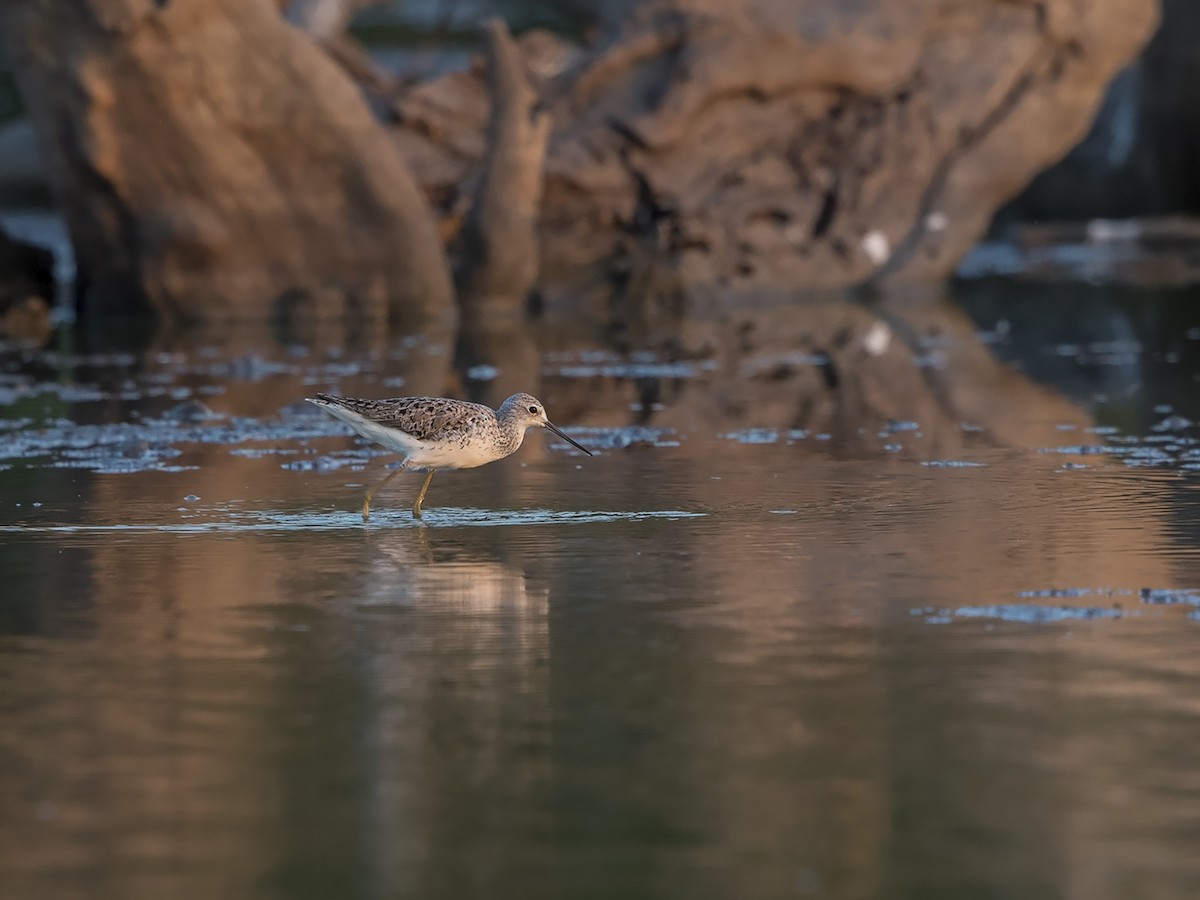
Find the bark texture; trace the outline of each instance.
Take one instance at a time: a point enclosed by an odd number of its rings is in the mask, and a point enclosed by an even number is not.
[[[602,45],[546,87],[546,100],[556,119],[548,150],[541,226],[544,288],[552,302],[603,281],[598,272],[621,272],[627,291],[666,297],[701,286],[755,290],[770,288],[839,288],[889,281],[921,281],[945,277],[988,225],[994,211],[1083,137],[1109,80],[1149,38],[1158,16],[1155,0],[988,0],[966,5],[950,0],[876,0],[851,4],[781,0],[650,0],[635,7]],[[455,75],[419,88],[400,101],[402,136],[421,180],[449,215],[463,202],[447,184],[480,153],[485,91],[478,76]]]
[[[494,95],[488,130],[489,151],[484,164],[482,179],[458,240],[456,286],[463,311],[466,315],[520,312],[537,279],[539,261],[537,223],[541,197],[542,175],[550,123],[549,116],[535,108],[537,97],[525,73],[525,65],[518,47],[502,24],[494,20],[487,27],[488,73]]]
[[[701,290],[731,295],[932,280],[948,275],[1003,204],[1083,136],[1108,82],[1150,37],[1159,11],[1156,0],[713,0],[648,0],[604,6],[605,36],[586,51],[531,33],[515,49],[499,31],[490,35],[490,69],[449,75],[409,89],[390,105],[398,126],[391,144],[351,80],[310,37],[289,26],[271,0],[12,0],[6,18],[13,60],[85,273],[98,298],[112,309],[140,304],[175,316],[212,318],[280,312],[435,315],[449,310],[455,296],[444,241],[459,251],[455,276],[465,309],[515,308],[540,269],[542,297],[566,311],[579,303],[614,311],[618,319],[646,329]],[[358,0],[298,0],[292,14],[327,45]],[[436,223],[417,184],[441,214]],[[541,106],[554,122],[547,140]],[[417,180],[394,153],[397,142]]]
[[[204,2],[145,0],[19,0],[8,7],[5,22],[15,73],[39,134],[49,173],[97,306],[104,310],[148,308],[174,318],[214,318],[297,313],[415,316],[443,315],[454,309],[450,270],[426,201],[353,83],[317,45],[286,22],[269,0],[211,0]]]

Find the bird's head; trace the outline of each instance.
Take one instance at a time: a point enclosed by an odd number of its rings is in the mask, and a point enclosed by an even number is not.
[[[529,393],[517,393],[507,398],[498,411],[499,417],[512,419],[524,428],[535,426],[546,428],[581,451],[590,456],[591,452],[563,432],[549,421],[543,404]]]

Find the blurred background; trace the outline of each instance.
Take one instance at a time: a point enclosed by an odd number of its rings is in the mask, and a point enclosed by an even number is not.
[[[724,297],[992,275],[1178,286],[1193,281],[1197,146],[1195,13],[1183,0],[981,5],[974,17],[935,2],[855,7],[751,0],[725,9],[699,2],[588,4],[280,0],[276,23],[251,13],[190,12],[191,3],[112,13],[100,2],[72,17],[26,3],[6,20],[7,53],[0,63],[0,223],[10,237],[53,251],[52,273],[75,292],[75,307],[122,313],[149,310],[170,319],[303,314],[365,317],[470,305],[481,231],[469,225],[489,161],[489,92],[509,90],[482,61],[481,27],[500,16],[520,38],[521,67],[537,108],[551,116],[548,141],[508,138],[539,156],[524,163],[530,185],[492,202],[523,210],[502,244],[529,230],[533,275],[518,273],[509,306],[521,306],[531,294],[555,310],[601,318],[718,294]],[[15,328],[37,328],[49,258],[5,245],[3,305]],[[412,236],[431,218],[454,271],[455,291],[429,262],[435,243]],[[379,127],[367,136],[360,116],[342,115],[350,82]],[[121,31],[147,15],[164,31],[157,42]],[[420,262],[378,248],[420,244]],[[423,200],[396,183],[401,166],[414,178]],[[327,147],[282,139],[329,132]],[[277,276],[246,276],[266,256]],[[404,280],[423,284],[422,300],[405,294]],[[208,90],[209,115],[194,105]]]
[[[643,0],[558,2],[292,0],[10,0],[0,16],[0,898],[1057,898],[1179,900],[1200,896],[1200,662],[1200,293],[1200,9],[1182,0]],[[396,477],[361,521],[361,494],[398,462],[303,400],[319,390],[369,398],[441,394],[497,405],[516,390],[532,392],[594,459],[537,432],[507,460],[435,478],[419,524],[408,515],[418,480]]]

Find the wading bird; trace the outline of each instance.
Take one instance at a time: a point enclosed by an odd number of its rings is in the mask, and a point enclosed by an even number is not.
[[[446,398],[414,397],[375,400],[351,398],[320,393],[308,400],[348,425],[358,434],[406,456],[401,466],[365,493],[362,509],[363,519],[368,520],[372,496],[401,471],[428,471],[412,510],[414,518],[421,518],[423,500],[436,470],[477,467],[507,457],[519,448],[529,427],[544,427],[589,456],[591,452],[549,422],[542,403],[528,393],[517,393],[507,398],[497,411],[478,403]]]

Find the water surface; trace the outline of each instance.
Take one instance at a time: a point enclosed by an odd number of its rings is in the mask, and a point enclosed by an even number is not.
[[[1182,297],[1038,290],[995,296],[983,285],[951,301],[784,307],[687,322],[672,342],[620,348],[551,325],[466,348],[436,334],[382,340],[351,335],[85,336],[43,352],[8,348],[0,368],[0,889],[2,897],[527,898],[604,897],[1184,898],[1200,895],[1200,660],[1199,316]],[[449,392],[494,402],[516,388],[536,391],[556,421],[598,453],[592,460],[537,432],[506,462],[434,478],[421,525],[407,514],[419,479],[395,478],[362,523],[358,498],[390,463],[301,399],[326,388],[370,396]]]

